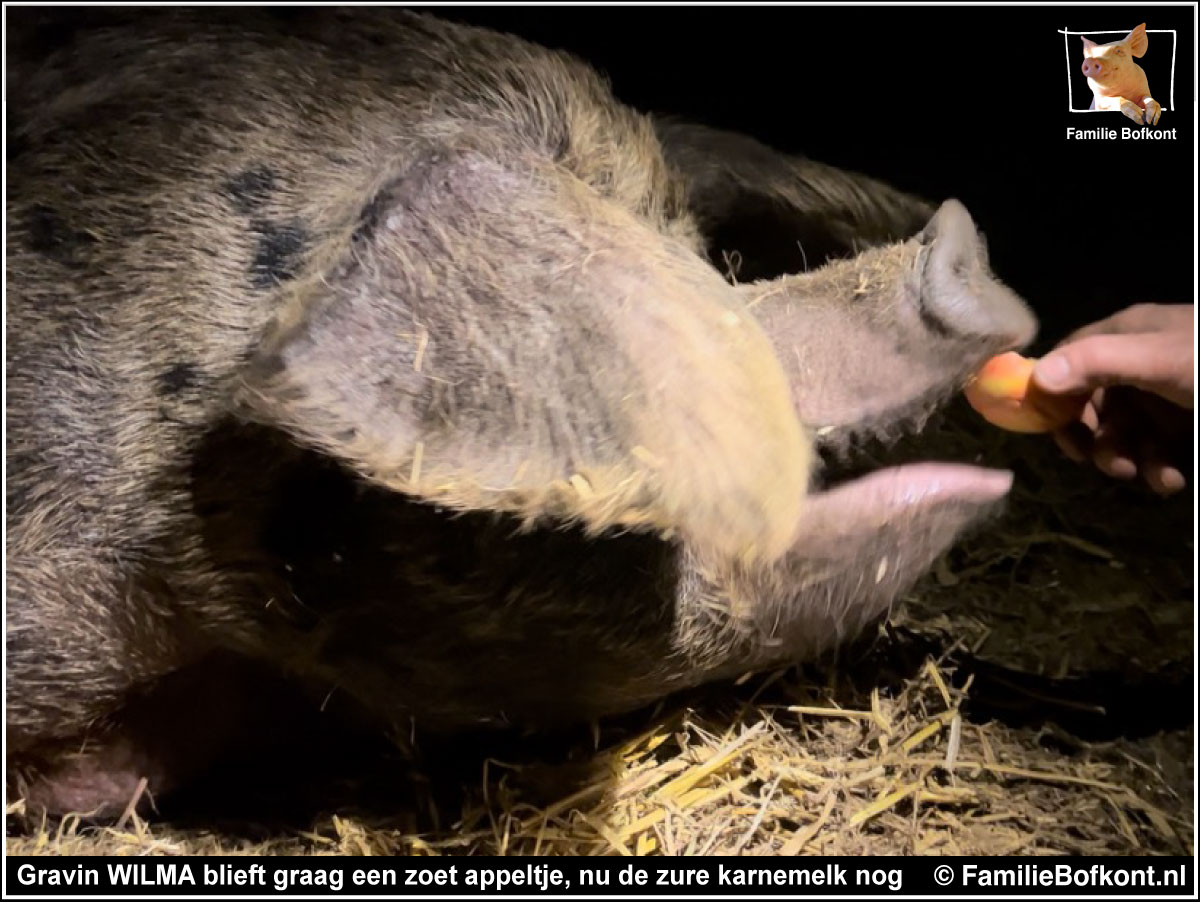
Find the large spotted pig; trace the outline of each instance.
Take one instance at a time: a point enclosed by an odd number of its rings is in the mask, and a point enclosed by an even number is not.
[[[991,277],[971,218],[956,201],[934,208],[867,178],[777,153],[748,138],[643,115],[618,103],[599,76],[577,60],[498,34],[400,11],[325,11],[290,17],[259,11],[122,11],[44,45],[30,11],[11,10],[8,78],[6,620],[8,787],[34,811],[120,813],[144,779],[159,797],[200,768],[220,731],[212,718],[238,694],[218,689],[218,662],[237,654],[304,677],[320,696],[336,688],[383,725],[449,730],[485,724],[550,725],[633,709],[683,687],[808,657],[861,630],[1008,489],[1009,474],[945,463],[895,467],[823,486],[818,455],[917,424],[990,355],[1028,342],[1035,324],[1022,302]],[[800,250],[812,267],[778,268]],[[726,278],[726,260],[741,259],[741,279]]]

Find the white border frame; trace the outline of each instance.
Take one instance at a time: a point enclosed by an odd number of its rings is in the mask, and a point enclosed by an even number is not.
[[[1132,29],[1127,31],[1123,30],[1072,31],[1065,29],[1060,29],[1059,33],[1064,36],[1064,48],[1067,67],[1068,111],[1074,113],[1113,112],[1104,110],[1088,109],[1075,109],[1073,105],[1073,94],[1071,82],[1072,76],[1071,67],[1072,63],[1069,36],[1101,35],[1112,34],[1128,35]],[[1146,34],[1170,34],[1172,38],[1170,80],[1169,106],[1164,106],[1165,111],[1174,111],[1174,92],[1177,39],[1177,33],[1175,29],[1147,29]]]

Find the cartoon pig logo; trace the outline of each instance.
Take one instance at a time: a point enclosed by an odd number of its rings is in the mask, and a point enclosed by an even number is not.
[[[1135,28],[1122,40],[1099,45],[1083,37],[1083,62],[1081,68],[1093,93],[1091,109],[1119,111],[1139,124],[1156,125],[1161,114],[1161,105],[1150,96],[1146,73],[1133,60],[1146,54],[1148,40],[1144,22]]]

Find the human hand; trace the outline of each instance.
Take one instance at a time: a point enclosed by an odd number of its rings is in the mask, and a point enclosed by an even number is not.
[[[1183,446],[1191,435],[1194,404],[1194,358],[1195,328],[1194,305],[1138,304],[1076,331],[1038,362],[1032,377],[1041,390],[1052,395],[1082,395],[1088,398],[1079,419],[1053,434],[1066,455],[1078,461],[1092,460],[1100,470],[1115,478],[1130,479],[1140,475],[1154,491],[1164,495],[1177,492],[1187,484],[1182,471]]]

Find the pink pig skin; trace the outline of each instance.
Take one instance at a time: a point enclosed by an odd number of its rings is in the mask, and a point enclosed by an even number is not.
[[[1141,23],[1122,40],[1099,45],[1083,37],[1084,60],[1081,67],[1094,96],[1091,109],[1119,111],[1139,124],[1156,125],[1161,114],[1161,105],[1151,97],[1145,72],[1132,59],[1144,56],[1148,46],[1145,24]]]

